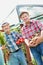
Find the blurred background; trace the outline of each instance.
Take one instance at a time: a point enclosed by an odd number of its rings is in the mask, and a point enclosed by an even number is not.
[[[18,20],[18,15],[17,15],[16,7],[17,5],[27,5],[28,4],[28,5],[43,5],[43,0],[0,0],[0,29],[1,29],[1,26],[3,22],[6,22],[6,21],[9,22],[12,25],[12,24],[17,24],[20,21]],[[40,11],[42,12],[43,10],[42,8],[37,8],[37,9],[31,7],[30,13],[32,13],[31,10],[33,11],[33,9],[38,10],[39,11],[39,13],[38,12],[36,12],[36,15],[37,15],[37,13],[39,14],[40,13]],[[33,14],[33,17],[35,14]],[[29,8],[27,8],[29,10]],[[40,9],[42,9],[40,10]],[[26,7],[26,6],[25,6]],[[39,9],[39,10],[38,9]],[[42,11],[41,10],[42,10]],[[16,23],[15,23],[16,22]]]

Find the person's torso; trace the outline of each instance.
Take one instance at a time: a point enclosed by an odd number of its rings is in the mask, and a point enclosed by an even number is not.
[[[14,32],[13,32],[9,35],[5,34],[7,35],[5,35],[7,43],[7,45],[10,51],[12,52],[18,50],[19,48],[16,44],[16,42],[18,38],[17,34]]]
[[[40,30],[36,24],[35,25],[35,21],[34,23],[32,22],[31,21],[30,26],[25,26],[21,29],[24,30],[25,37],[28,39],[30,39],[38,32],[40,32]]]

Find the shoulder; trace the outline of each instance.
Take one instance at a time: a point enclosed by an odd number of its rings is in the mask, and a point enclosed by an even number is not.
[[[17,34],[19,32],[14,31],[12,32],[10,33],[12,34]]]
[[[34,24],[40,23],[40,20],[32,20],[30,21]]]
[[[15,34],[15,31],[14,31],[12,32],[11,33],[11,34]]]
[[[13,30],[12,34],[20,34],[18,32],[14,31]]]

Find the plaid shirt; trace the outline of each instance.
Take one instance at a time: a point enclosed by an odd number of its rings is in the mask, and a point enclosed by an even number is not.
[[[35,33],[40,31],[43,30],[43,26],[40,22],[39,20],[34,20],[30,21],[30,26],[24,25],[22,28],[22,33],[23,37],[30,40]]]
[[[18,39],[19,38],[22,36],[20,34],[16,32],[13,32],[9,34],[9,35],[5,33],[6,43],[7,41],[6,47],[10,50],[8,51],[13,52],[19,49],[19,48],[16,44],[16,42]]]

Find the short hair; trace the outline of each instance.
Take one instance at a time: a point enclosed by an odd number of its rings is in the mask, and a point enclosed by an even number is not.
[[[7,24],[8,24],[10,23],[6,22],[2,24],[2,27]]]
[[[22,15],[26,13],[28,15],[30,14],[27,12],[22,12],[19,17],[20,19]]]

